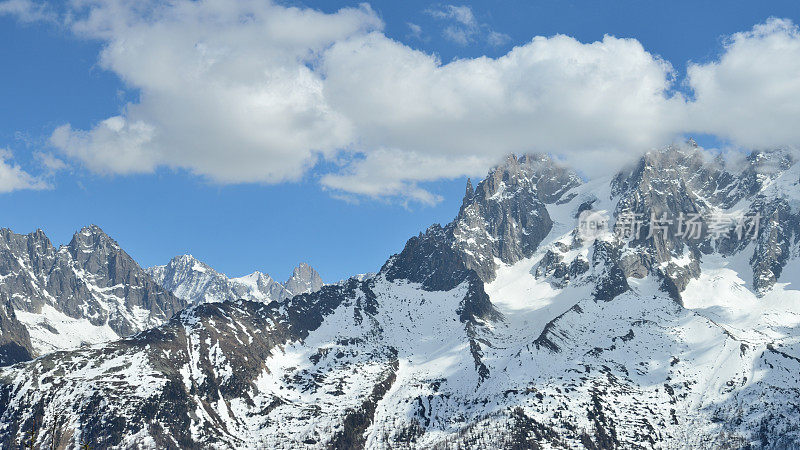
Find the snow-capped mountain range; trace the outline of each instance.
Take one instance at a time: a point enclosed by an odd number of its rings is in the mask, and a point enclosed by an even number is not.
[[[319,274],[306,263],[301,263],[294,269],[290,278],[284,283],[277,282],[268,275],[257,271],[243,277],[229,278],[190,255],[184,255],[173,258],[167,265],[151,267],[147,271],[157,283],[180,298],[190,303],[209,302],[217,302],[241,299],[255,301],[283,300],[292,296],[315,291],[321,288],[324,283]]]
[[[112,343],[47,355],[0,370],[0,439],[6,446],[26,442],[40,447],[73,448],[85,443],[97,448],[698,448],[792,448],[800,445],[800,165],[789,150],[755,152],[739,165],[729,163],[689,144],[653,151],[611,177],[585,182],[575,173],[542,155],[510,157],[473,188],[469,182],[458,216],[446,226],[435,225],[409,240],[401,252],[390,257],[378,273],[323,286],[317,291],[268,302],[240,300],[192,304],[164,324]],[[608,216],[608,227],[586,237],[578,226],[585,213]],[[686,233],[687,217],[695,218],[699,232]],[[630,217],[646,219],[625,234]]]
[[[299,265],[284,285],[259,272],[231,280],[189,255],[174,258],[169,264],[144,270],[111,238],[95,224],[76,232],[69,244],[55,248],[41,230],[25,235],[16,234],[6,229],[0,229],[0,365],[7,365],[58,350],[65,350],[116,340],[163,324],[190,303],[241,299],[268,302],[319,289],[324,284],[318,273],[304,262]]]
[[[93,224],[75,233],[69,244],[56,248],[41,230],[27,235],[16,234],[6,229],[0,230],[0,329],[0,364],[11,363],[49,352],[117,339],[161,324],[185,307],[186,303],[160,287],[117,243]]]

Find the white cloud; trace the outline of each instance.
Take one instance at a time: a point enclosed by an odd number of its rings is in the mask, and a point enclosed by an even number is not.
[[[51,188],[46,182],[31,175],[15,164],[11,161],[12,157],[11,151],[7,149],[0,149],[0,193],[7,193],[19,190],[41,190]]]
[[[443,178],[455,178],[465,174],[476,175],[482,174],[490,166],[495,163],[495,158],[477,155],[457,158],[398,150],[379,149],[366,154],[365,158],[354,161],[345,167],[344,172],[322,176],[321,182],[324,187],[337,191],[366,196],[374,199],[394,196],[401,192],[405,198],[429,205],[440,202],[442,198],[419,187],[418,182],[432,181]]]
[[[44,169],[45,173],[50,176],[51,176],[60,171],[68,169],[70,167],[62,160],[52,154],[40,151],[33,154],[36,159]]]
[[[50,138],[50,143],[67,155],[82,161],[91,171],[108,174],[125,174],[149,172],[153,171],[160,161],[158,151],[151,146],[155,135],[155,128],[147,123],[141,121],[131,122],[123,116],[115,116],[102,121],[90,131],[74,130],[67,124],[56,128]]]
[[[800,144],[800,40],[797,27],[788,21],[772,20],[729,38],[717,60],[690,66],[686,80],[675,80],[671,65],[648,51],[636,40],[610,37],[586,44],[567,36],[537,37],[497,58],[468,58],[442,63],[437,57],[390,39],[381,32],[383,24],[367,5],[330,14],[254,0],[178,0],[168,3],[93,0],[77,2],[63,22],[77,34],[103,43],[100,66],[113,72],[139,93],[139,100],[86,131],[62,124],[49,138],[53,146],[94,172],[112,174],[147,173],[164,166],[188,171],[221,183],[257,182],[276,183],[302,178],[320,159],[347,161],[338,171],[320,177],[321,184],[335,194],[383,198],[397,196],[423,203],[435,203],[439,198],[423,188],[426,181],[480,174],[509,152],[539,151],[557,154],[590,175],[608,172],[637,152],[666,143],[685,133],[712,133],[741,146]],[[458,27],[483,27],[469,8],[449,6],[434,12]],[[682,81],[692,94],[688,100],[673,91]]]
[[[570,159],[580,162],[584,151],[591,149],[617,149],[606,160],[625,157],[624,150],[639,149],[670,139],[675,131],[664,126],[664,120],[675,113],[682,103],[681,98],[667,99],[665,93],[671,85],[671,65],[647,53],[636,40],[606,37],[600,42],[583,44],[570,37],[537,38],[499,58],[464,59],[442,64],[434,56],[413,50],[378,33],[367,36],[338,43],[327,52],[323,65],[330,104],[350,119],[359,133],[358,149],[402,149],[408,152],[446,158],[500,158],[510,152],[539,151],[564,153]],[[437,162],[426,168],[433,174],[448,169]]]
[[[494,31],[490,31],[487,37],[487,42],[491,45],[496,47],[504,45],[511,41],[511,37],[506,34]]]
[[[462,6],[446,5],[440,9],[432,9],[427,11],[431,16],[442,19],[452,19],[459,23],[468,27],[477,27],[478,25],[473,12],[469,6]]]
[[[686,128],[693,131],[718,135],[731,140],[736,144],[748,147],[800,144],[800,45],[800,33],[798,26],[787,20],[771,19],[749,31],[734,34],[729,38],[719,59],[705,64],[692,64],[687,68],[688,84],[694,92],[696,100],[689,105],[686,116],[688,120]]]
[[[161,165],[184,169],[219,182],[279,182],[297,179],[323,155],[330,156],[353,141],[353,131],[346,119],[327,105],[323,81],[313,68],[320,55],[330,44],[383,26],[369,6],[343,9],[334,14],[275,5],[265,1],[245,0],[235,2],[179,0],[165,4],[121,1],[88,3],[87,9],[78,9],[69,24],[77,34],[106,43],[100,57],[101,66],[118,74],[130,87],[139,90],[139,102],[128,104],[121,115],[109,118],[90,130],[75,130],[69,125],[60,126],[53,134],[50,142],[67,155],[80,159],[89,169],[104,173],[148,172]]]

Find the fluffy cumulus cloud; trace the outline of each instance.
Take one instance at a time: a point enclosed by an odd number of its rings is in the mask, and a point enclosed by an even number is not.
[[[800,47],[800,33],[798,26],[787,20],[771,19],[763,24],[756,25],[752,30],[734,34],[726,42],[724,51],[718,60],[704,64],[691,64],[688,69],[687,81],[695,95],[695,101],[688,105],[686,116],[690,121],[685,128],[695,131],[719,135],[730,139],[740,145],[750,147],[775,146],[800,143]]]
[[[415,165],[424,164],[432,177],[445,176],[453,169],[437,161],[438,157],[476,162],[475,166],[458,163],[459,167],[479,170],[478,160],[497,159],[510,152],[557,151],[570,159],[585,161],[585,151],[593,149],[640,149],[668,139],[676,131],[663,126],[664,118],[676,114],[682,100],[665,98],[673,74],[670,65],[645,51],[636,40],[607,37],[601,42],[583,44],[567,36],[539,37],[499,58],[464,59],[442,64],[436,57],[409,48],[378,33],[337,43],[327,52],[323,66],[330,104],[349,118],[359,133],[358,149],[374,149],[361,164],[383,158],[392,161],[400,150],[429,158],[413,160]],[[626,157],[624,152],[603,156],[606,168],[614,157]],[[582,164],[587,169],[594,165]]]
[[[37,190],[46,189],[50,187],[45,181],[31,175],[19,166],[13,163],[11,150],[6,149],[0,149],[0,193],[7,193],[19,190]]]
[[[139,101],[127,105],[122,114],[106,119],[89,130],[75,130],[68,123],[56,129],[49,141],[65,154],[82,160],[89,169],[103,173],[123,173],[148,172],[159,166],[182,168],[219,182],[283,182],[297,179],[322,156],[330,156],[353,141],[353,131],[346,117],[331,107],[326,99],[324,82],[314,68],[323,51],[334,43],[383,26],[369,6],[343,9],[332,15],[311,10],[285,7],[254,0],[235,1],[203,0],[151,4],[138,1],[89,2],[74,11],[69,25],[76,34],[105,42],[99,65],[118,74],[130,87],[139,90]]]
[[[321,160],[338,161],[337,169],[320,177],[321,184],[332,192],[380,198],[397,196],[424,203],[435,203],[439,198],[423,188],[426,181],[480,174],[509,152],[541,151],[556,154],[591,176],[610,169],[639,151],[667,143],[686,133],[709,133],[743,146],[800,144],[800,38],[796,24],[775,18],[728,38],[720,55],[709,62],[690,64],[686,80],[676,80],[671,64],[646,50],[637,40],[608,37],[586,44],[568,36],[535,37],[497,58],[481,57],[445,61],[383,35],[380,17],[367,5],[327,13],[257,0],[176,0],[169,3],[125,0],[74,0],[60,21],[77,35],[104,43],[99,65],[115,73],[139,96],[119,113],[84,131],[65,124],[54,130],[49,142],[62,154],[101,174],[149,173],[159,167],[183,169],[219,183],[259,182],[272,183],[297,180]],[[447,6],[427,12],[459,30],[466,31],[465,39],[476,39],[478,29],[486,39],[502,44],[504,35],[491,36],[468,7]],[[0,12],[48,11],[23,0],[0,1]]]

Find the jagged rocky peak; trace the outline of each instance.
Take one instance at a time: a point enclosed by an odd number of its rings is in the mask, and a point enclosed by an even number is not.
[[[687,252],[691,255],[690,264],[680,268],[671,267],[668,283],[677,284],[681,291],[690,278],[697,275],[697,255],[705,242],[682,237],[678,218],[706,213],[720,203],[734,202],[732,193],[736,191],[733,176],[724,170],[724,165],[719,158],[711,159],[694,145],[675,145],[649,152],[642,156],[635,165],[619,172],[611,182],[612,196],[619,198],[614,213],[617,220],[615,224],[617,233],[626,234],[619,229],[635,220],[638,228],[630,233],[630,251],[624,252],[620,262],[627,277],[642,278],[651,273],[661,276],[665,275],[664,265]],[[656,228],[651,229],[654,216],[659,224],[667,226],[668,231],[662,232]]]
[[[55,249],[49,239],[41,229],[28,234],[17,234],[4,227],[0,232],[0,276],[16,272],[24,265],[33,272],[37,274],[50,265],[55,257]]]
[[[74,234],[69,246],[77,250],[92,250],[104,248],[111,248],[116,250],[120,249],[119,245],[98,226],[94,224],[82,228],[82,229]]]
[[[111,238],[94,224],[75,233],[69,244],[56,249],[41,230],[25,235],[16,234],[8,230],[0,230],[0,297],[6,309],[3,329],[14,330],[15,342],[22,347],[30,347],[30,356],[49,351],[76,347],[84,343],[95,343],[129,335],[164,322],[176,312],[184,307],[185,303],[157,285],[131,257]]]
[[[118,243],[109,236],[97,225],[91,225],[82,229],[73,235],[71,242],[67,245],[67,249],[76,263],[86,271],[94,276],[96,280],[107,287],[115,286],[124,283],[134,282],[135,277],[146,283],[151,282],[137,263],[120,247]]]
[[[544,203],[550,204],[562,201],[565,193],[582,183],[580,176],[573,170],[560,164],[547,155],[541,154],[525,154],[518,157],[512,154],[507,156],[503,163],[490,170],[486,178],[473,190],[471,180],[468,180],[465,198],[465,203],[473,200],[475,195],[485,200],[497,196],[513,197],[521,188],[531,191]]]
[[[702,150],[690,145],[673,145],[660,149],[651,151],[642,156],[635,165],[619,172],[612,181],[612,195],[621,195],[624,199],[618,206],[617,211],[623,208],[651,206],[659,209],[667,209],[689,212],[696,212],[713,204],[734,202],[732,196],[735,186],[735,177],[725,170],[725,163],[720,156],[712,158]]]
[[[304,293],[313,292],[320,289],[324,284],[324,283],[321,277],[314,268],[305,263],[300,263],[293,271],[293,272],[289,279],[283,285],[288,291],[294,295],[298,295]]]
[[[475,270],[484,282],[493,279],[496,268],[495,258],[508,265],[531,256],[552,227],[552,221],[545,205],[565,201],[568,192],[582,183],[577,173],[560,165],[546,155],[534,154],[521,156],[509,155],[504,163],[491,170],[486,178],[473,189],[469,179],[464,200],[457,217],[451,225],[454,243],[468,268]]]
[[[191,255],[181,255],[174,257],[167,265],[151,267],[147,270],[156,282],[180,298],[190,303],[213,301],[235,300],[236,296],[232,292],[228,278],[217,272],[209,266]]]
[[[389,260],[382,270],[392,278],[402,278],[421,283],[426,289],[441,290],[451,289],[465,278],[468,271],[474,271],[483,282],[494,280],[498,262],[510,264],[531,256],[553,227],[546,204],[565,202],[572,197],[570,190],[582,184],[577,173],[562,166],[545,155],[509,155],[504,162],[491,170],[485,179],[473,188],[472,180],[468,179],[462,205],[456,218],[446,226],[433,225],[422,234],[409,240],[402,252]]]
[[[752,287],[761,295],[774,285],[792,252],[790,247],[793,237],[800,235],[800,221],[797,198],[798,176],[794,153],[791,149],[775,149],[752,152],[741,160],[725,159],[719,154],[714,156],[692,144],[671,146],[648,152],[633,166],[618,173],[612,182],[612,196],[619,198],[614,211],[617,230],[633,217],[640,221],[641,227],[636,237],[631,239],[621,262],[627,276],[640,278],[653,273],[664,280],[663,287],[677,299],[690,280],[700,275],[699,263],[703,254],[718,253],[728,256],[756,247],[749,264],[753,270]],[[696,236],[687,236],[685,220],[696,217],[699,231]],[[756,223],[752,236],[742,236],[742,228],[737,232],[735,227],[745,224],[749,227]],[[666,231],[651,233],[651,223],[655,217]],[[719,228],[719,223],[728,223],[719,236],[714,236],[713,228]]]
[[[756,195],[770,183],[779,177],[793,166],[798,159],[798,155],[796,150],[788,148],[776,148],[767,150],[755,151],[749,154],[745,160],[743,169],[740,176],[743,195],[750,196]]]

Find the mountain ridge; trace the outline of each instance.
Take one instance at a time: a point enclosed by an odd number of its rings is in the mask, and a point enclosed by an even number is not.
[[[753,152],[742,167],[731,167],[690,144],[655,150],[610,178],[584,181],[546,156],[510,157],[473,188],[469,181],[459,213],[447,226],[433,225],[389,258],[378,273],[324,286],[319,290],[269,302],[229,301],[191,305],[165,324],[108,345],[48,355],[0,371],[0,441],[8,443],[32,436],[42,445],[90,442],[104,447],[219,448],[444,448],[477,447],[528,448],[641,448],[686,447],[783,448],[800,445],[800,374],[800,229],[800,166],[781,152]],[[678,224],[643,223],[640,236],[622,234],[626,215],[699,214],[700,237],[681,235]],[[711,238],[715,215],[762,214],[763,226],[752,236],[736,236],[737,221],[726,223],[719,238]],[[608,227],[589,237],[579,232],[578,221],[584,212],[609,216]]]
[[[167,265],[150,267],[145,271],[162,287],[174,293],[180,298],[190,303],[205,302],[214,302],[239,299],[261,301],[281,300],[299,294],[316,291],[324,285],[321,276],[306,263],[300,263],[286,282],[280,283],[267,274],[258,271],[239,277],[230,278],[190,255],[181,255],[173,258]]]
[[[159,325],[185,306],[183,302],[157,286],[136,262],[112,239],[96,225],[90,225],[76,232],[68,244],[55,248],[41,229],[26,235],[16,234],[7,229],[0,230],[0,297],[5,301],[6,311],[14,309],[13,317],[7,314],[8,319],[25,327],[31,336],[31,345],[23,344],[30,356],[47,351],[76,347],[82,342],[94,343],[116,338]]]

